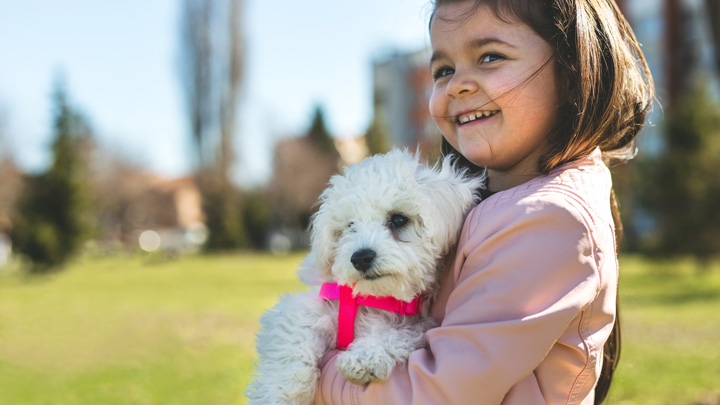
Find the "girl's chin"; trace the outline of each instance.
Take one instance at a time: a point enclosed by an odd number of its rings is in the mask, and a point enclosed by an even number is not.
[[[491,164],[491,159],[487,153],[483,154],[478,154],[478,148],[470,146],[468,147],[463,147],[461,144],[460,147],[456,148],[460,153],[464,157],[469,161],[475,165],[479,167],[486,167]]]

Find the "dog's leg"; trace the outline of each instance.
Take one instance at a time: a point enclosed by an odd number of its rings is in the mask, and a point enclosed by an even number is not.
[[[313,293],[305,293],[298,295],[284,295],[275,307],[263,315],[260,320],[261,326],[257,338],[258,361],[255,378],[246,391],[250,404],[262,405],[271,404],[310,404],[313,400],[319,375],[318,364],[323,355],[329,350],[334,343],[336,321],[327,305]]]
[[[388,322],[388,317],[378,314],[370,314],[361,321],[360,327],[355,329],[367,332],[357,337],[348,350],[338,355],[336,366],[340,374],[353,384],[360,385],[377,380],[382,381],[389,377],[393,368],[397,364],[405,365],[410,353],[424,346],[424,332],[436,325],[431,319],[424,319],[419,322],[402,319],[397,323]]]

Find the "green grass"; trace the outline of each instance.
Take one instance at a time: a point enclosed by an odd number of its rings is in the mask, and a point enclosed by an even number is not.
[[[684,404],[715,405],[720,404],[720,263],[702,269],[692,260],[664,262],[654,262],[635,257],[630,257],[620,261],[621,281],[620,288],[623,334],[623,346],[620,365],[611,392],[609,404]]]
[[[163,260],[153,256],[110,257],[80,260],[61,273],[48,277],[28,278],[15,273],[0,275],[0,404],[236,404],[245,402],[242,392],[249,381],[254,356],[254,336],[260,314],[273,304],[280,293],[301,288],[294,275],[301,257],[297,255],[283,258],[245,254],[202,257],[192,256],[174,260]]]
[[[163,404],[244,404],[243,391],[250,378],[254,356],[254,336],[260,314],[274,303],[280,293],[301,288],[294,275],[302,255],[279,258],[264,255],[237,254],[213,256],[189,256],[174,260],[144,255],[85,258],[70,265],[64,272],[45,277],[29,277],[0,269],[0,404]],[[720,404],[720,265],[699,273],[690,260],[661,264],[632,257],[621,260],[621,303],[623,311],[624,343],[621,363],[608,404]]]

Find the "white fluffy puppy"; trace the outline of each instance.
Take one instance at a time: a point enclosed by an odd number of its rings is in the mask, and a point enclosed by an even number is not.
[[[331,177],[330,186],[320,196],[321,207],[312,219],[311,251],[299,271],[301,280],[307,284],[334,283],[352,288],[352,297],[390,297],[402,302],[411,302],[420,294],[427,304],[436,293],[444,257],[455,243],[466,214],[477,198],[477,192],[484,179],[468,176],[464,170],[456,168],[449,157],[444,159],[439,170],[420,164],[417,156],[405,151],[396,150],[387,154],[374,156],[345,169],[345,174]],[[308,292],[283,296],[276,306],[262,316],[257,341],[258,361],[255,378],[246,391],[251,404],[307,404],[312,402],[320,373],[317,365],[324,355],[338,343],[338,301],[319,298],[317,287]],[[354,340],[337,358],[337,370],[355,385],[386,379],[396,364],[404,365],[410,353],[424,346],[424,332],[435,324],[426,316],[409,316],[358,304],[354,324]]]

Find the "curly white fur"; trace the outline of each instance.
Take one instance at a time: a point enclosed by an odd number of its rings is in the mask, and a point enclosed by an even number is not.
[[[476,192],[482,186],[483,178],[468,176],[465,171],[457,168],[450,157],[445,158],[439,168],[430,168],[420,163],[418,157],[406,151],[396,150],[384,155],[378,155],[346,168],[344,175],[334,176],[320,198],[321,205],[312,222],[311,251],[299,270],[300,279],[311,286],[326,282],[353,285],[353,295],[391,296],[403,301],[410,301],[419,293],[429,300],[436,292],[444,256],[455,243],[466,214],[477,198]],[[308,292],[281,297],[277,305],[262,316],[257,341],[258,361],[255,378],[246,391],[251,404],[309,404],[313,400],[320,373],[317,365],[325,353],[336,346],[338,302],[319,299],[317,288]],[[386,379],[396,365],[404,365],[411,352],[424,346],[424,332],[435,324],[426,316],[407,317],[373,308],[360,306],[355,323],[354,343],[337,357],[337,370],[355,385]],[[362,265],[356,262],[359,251],[372,251],[374,258]]]

